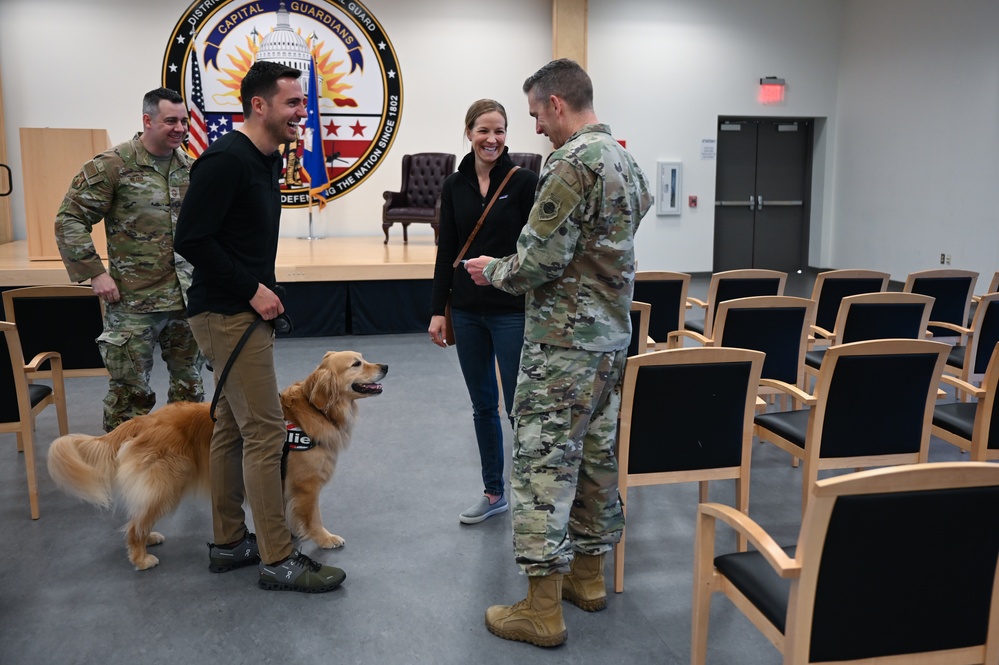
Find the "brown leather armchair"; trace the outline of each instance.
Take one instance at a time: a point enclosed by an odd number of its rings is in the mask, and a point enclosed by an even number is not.
[[[434,242],[437,243],[439,235],[439,221],[440,197],[444,181],[455,170],[455,154],[439,153],[418,153],[403,156],[401,192],[384,191],[383,195],[385,202],[383,206],[383,229],[387,245],[389,237],[389,228],[397,221],[403,226],[404,243],[408,241],[408,225],[415,222],[431,224],[434,231]]]
[[[513,162],[520,167],[530,170],[540,175],[540,171],[542,163],[542,155],[535,153],[518,153],[510,152],[509,155]]]

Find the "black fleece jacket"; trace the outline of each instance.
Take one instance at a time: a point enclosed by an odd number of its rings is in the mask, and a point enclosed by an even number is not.
[[[443,315],[449,293],[453,293],[451,307],[483,313],[524,312],[524,297],[511,295],[490,286],[476,286],[463,266],[454,271],[452,264],[471,233],[482,212],[508,172],[514,165],[508,154],[508,147],[491,171],[489,190],[484,198],[480,192],[474,164],[474,154],[470,152],[462,160],[457,171],[447,178],[442,188],[439,237],[431,303],[431,315]],[[513,174],[463,258],[469,259],[484,255],[500,258],[515,253],[517,240],[533,206],[538,177],[533,171],[522,168]]]

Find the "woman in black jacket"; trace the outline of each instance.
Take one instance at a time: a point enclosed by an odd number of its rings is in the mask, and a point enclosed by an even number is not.
[[[504,492],[504,463],[503,430],[498,411],[498,393],[494,365],[499,365],[505,407],[509,419],[517,377],[524,330],[524,297],[511,295],[489,286],[476,286],[463,268],[453,269],[452,265],[493,195],[514,165],[505,146],[507,117],[502,104],[483,98],[472,104],[465,117],[465,132],[472,149],[462,160],[457,171],[446,179],[441,196],[439,239],[431,303],[432,315],[429,331],[433,343],[444,347],[444,311],[449,295],[458,358],[473,407],[473,421],[481,459],[484,495],[459,516],[460,521],[467,524],[478,523],[509,508]],[[520,169],[511,176],[465,254],[466,259],[483,255],[502,257],[515,252],[517,240],[533,205],[538,175],[527,169]]]

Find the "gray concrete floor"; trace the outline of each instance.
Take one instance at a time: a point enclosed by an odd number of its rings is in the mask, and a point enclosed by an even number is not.
[[[482,619],[487,605],[519,601],[527,584],[513,560],[509,512],[473,526],[460,525],[457,515],[482,492],[469,405],[454,351],[437,349],[422,334],[278,340],[276,353],[281,386],[301,378],[317,364],[326,350],[355,349],[372,361],[390,365],[382,396],[362,401],[354,438],[321,502],[327,527],[347,540],[344,549],[324,551],[307,542],[304,552],[348,572],[342,588],[321,596],[259,590],[254,567],[215,575],[208,572],[206,542],[211,540],[211,515],[206,499],[191,498],[156,527],[168,540],[154,550],[162,563],[151,571],[135,572],[124,554],[121,511],[102,511],[60,493],[45,471],[46,450],[56,434],[54,409],[47,409],[37,424],[41,519],[30,520],[22,456],[16,452],[13,435],[0,435],[0,524],[6,545],[0,554],[0,664],[97,663],[284,663],[288,662],[385,663],[687,663],[689,656],[694,515],[698,496],[695,485],[638,488],[629,491],[626,592],[611,595],[608,610],[591,615],[565,603],[568,644],[551,651],[499,639],[488,633]],[[800,520],[800,472],[772,445],[754,445],[750,513],[783,544],[795,541]],[[779,663],[777,652],[727,600],[715,597],[712,608],[709,664]],[[70,430],[99,434],[105,379],[73,379],[68,384]],[[961,459],[954,448],[934,439],[930,460]],[[713,484],[711,500],[732,503],[733,487],[729,481]],[[159,361],[153,378],[161,399],[165,399],[166,373]],[[719,548],[734,548],[734,539],[723,533]]]

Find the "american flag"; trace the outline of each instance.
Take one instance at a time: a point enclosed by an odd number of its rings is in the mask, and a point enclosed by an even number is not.
[[[205,118],[207,141],[209,145],[219,138],[243,125],[244,117],[242,113],[210,113],[205,113]]]
[[[204,100],[201,77],[196,49],[192,49],[192,91],[191,98],[192,104],[189,110],[190,122],[188,140],[188,152],[196,159],[210,144],[204,109]]]

